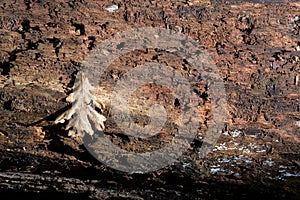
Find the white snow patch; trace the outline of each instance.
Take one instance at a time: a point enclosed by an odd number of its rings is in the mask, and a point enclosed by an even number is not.
[[[241,133],[241,131],[236,130],[234,131],[233,131],[232,135],[234,138],[239,136]]]
[[[226,131],[222,133],[224,134],[223,135],[227,136],[231,136],[230,135],[228,131]]]
[[[203,138],[202,134],[200,133],[198,133],[196,137],[200,140],[204,139]]]
[[[217,162],[223,163],[227,163],[231,161],[230,159],[226,158],[219,158],[218,157]]]
[[[218,172],[228,172],[228,170],[220,168],[220,165],[211,165],[213,166],[209,166],[211,167],[210,172],[212,174],[214,174]]]
[[[249,154],[251,151],[248,149],[244,149],[243,152]]]
[[[189,163],[184,163],[183,162],[182,167],[185,168],[191,164]]]
[[[119,9],[119,6],[115,4],[115,5],[110,6],[104,9],[108,10],[107,11],[112,13],[113,12],[114,12]]]
[[[267,165],[271,167],[272,165],[273,167],[274,161],[270,158],[268,159],[267,159],[262,163],[265,165]]]
[[[288,177],[300,177],[300,173],[292,174],[293,173],[285,172],[287,173],[283,174],[283,176]]]
[[[287,167],[288,166],[280,165],[279,168],[282,169],[286,169]]]
[[[254,151],[257,153],[263,153],[267,151],[263,149],[259,150]]]
[[[299,16],[296,16],[290,20],[291,22],[292,23],[296,22],[300,20]]]

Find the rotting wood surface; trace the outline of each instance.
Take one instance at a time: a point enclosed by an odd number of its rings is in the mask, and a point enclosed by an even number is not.
[[[241,1],[228,3],[219,1],[128,1],[65,1],[0,1],[0,137],[1,156],[0,165],[0,183],[1,193],[13,195],[19,194],[44,198],[51,194],[58,198],[105,199],[231,199],[250,198],[299,199],[300,153],[300,97],[299,75],[300,71],[300,19],[300,4],[295,1],[282,3]],[[161,27],[184,33],[204,47],[215,62],[225,85],[227,97],[227,121],[222,134],[212,151],[205,159],[200,159],[198,153],[202,143],[201,135],[195,138],[191,148],[174,164],[149,174],[127,174],[108,168],[96,159],[80,144],[68,137],[63,124],[53,124],[55,118],[70,106],[64,99],[71,91],[75,77],[85,57],[103,41],[122,31],[143,26]],[[104,79],[98,94],[107,97],[111,91],[110,83],[118,80],[121,75],[138,64],[152,62],[168,64],[187,76],[199,76],[181,59],[155,49],[141,49],[129,53],[114,61],[111,67],[106,71],[107,79]],[[112,119],[108,117],[106,135],[116,144],[127,150],[136,151],[152,144],[156,148],[165,141],[159,137],[141,144],[138,139],[126,136],[117,128]],[[199,130],[204,136],[209,120],[209,92],[205,87],[205,83],[200,82],[192,85],[200,99],[203,124]],[[165,96],[161,95],[157,99],[158,86],[149,85],[140,90],[148,100],[168,104]],[[132,115],[141,123],[147,123],[147,117],[143,115]],[[111,13],[107,8],[117,3],[118,9]],[[176,113],[175,105],[171,104],[168,108],[172,113]]]

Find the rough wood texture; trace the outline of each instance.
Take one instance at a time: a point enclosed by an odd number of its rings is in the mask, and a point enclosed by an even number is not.
[[[0,4],[0,160],[0,182],[1,194],[32,196],[41,199],[50,194],[60,199],[72,199],[77,197],[83,199],[228,199],[252,198],[295,199],[300,198],[299,192],[300,160],[300,34],[300,4],[296,1],[258,2],[244,1],[178,1],[163,0],[151,1],[137,0],[97,1],[87,0],[66,2],[61,0],[15,1],[3,0]],[[225,85],[228,101],[226,126],[213,151],[204,159],[200,159],[198,153],[202,143],[201,138],[195,138],[191,148],[173,165],[148,174],[127,174],[108,168],[92,156],[84,147],[68,137],[63,124],[57,125],[53,123],[56,117],[67,109],[68,103],[64,100],[71,90],[75,77],[85,57],[103,41],[119,32],[142,26],[161,27],[183,32],[208,50],[219,70]],[[194,76],[193,71],[180,59],[153,49],[135,51],[114,61],[99,92],[105,100],[111,90],[110,84],[115,81],[124,73],[137,65],[151,61],[170,65],[184,74]],[[160,139],[146,142],[141,145],[138,139],[125,136],[116,126],[108,115],[106,135],[116,144],[127,150],[138,151],[141,147],[146,148],[151,144],[156,148],[164,141]],[[209,91],[202,85],[195,84],[194,88],[202,104],[203,125],[198,131],[204,134],[209,120]],[[157,101],[165,104],[169,103],[163,95],[157,98],[157,93],[162,89],[151,85],[140,90],[150,101]],[[112,13],[104,9],[116,3],[120,8]],[[136,115],[137,122],[142,123],[148,121],[147,117]],[[173,113],[175,109],[173,103],[168,109]]]

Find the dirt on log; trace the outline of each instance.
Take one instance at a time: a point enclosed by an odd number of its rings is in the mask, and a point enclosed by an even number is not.
[[[1,0],[0,5],[0,193],[7,194],[12,198],[20,195],[37,199],[55,198],[60,199],[240,199],[299,199],[300,173],[300,3],[292,0],[264,1],[254,0],[225,1],[217,0],[207,1],[186,0],[116,0],[112,1],[72,0],[68,1],[56,0],[51,1],[43,0]],[[175,69],[186,77],[197,78],[198,82],[191,84],[199,99],[199,107],[201,114],[199,130],[189,149],[173,164],[149,173],[127,173],[115,170],[103,164],[87,151],[84,145],[69,137],[65,124],[55,124],[53,120],[71,106],[65,99],[72,89],[76,75],[81,68],[86,57],[90,54],[106,40],[119,33],[139,27],[157,27],[185,34],[204,48],[215,63],[225,87],[227,104],[225,125],[220,136],[208,155],[204,159],[199,155],[211,118],[210,92],[206,78],[194,70],[186,60],[155,48],[138,49],[116,58],[107,70],[99,88],[99,97],[105,101],[112,91],[113,85],[127,72],[137,66],[148,62],[162,63]],[[109,105],[104,113],[107,117],[105,134],[114,144],[127,151],[136,152],[156,149],[170,142],[178,114],[177,110],[180,100],[168,98],[169,90],[154,84],[147,84],[133,94],[130,106],[132,117],[138,125],[150,123],[147,114],[141,113],[138,104],[142,102],[146,107],[154,103],[164,105],[169,114],[170,122],[165,128],[164,133],[146,140],[128,136],[117,127],[109,110]]]

